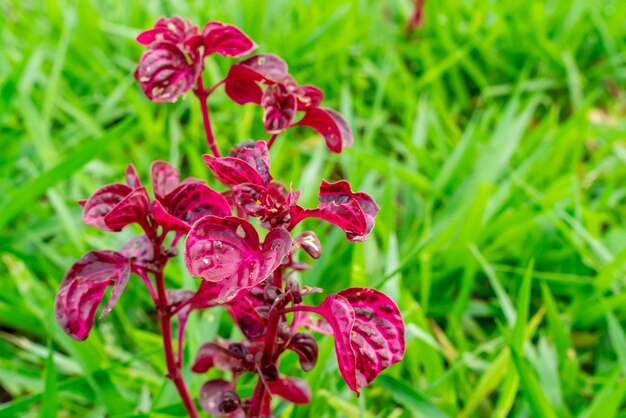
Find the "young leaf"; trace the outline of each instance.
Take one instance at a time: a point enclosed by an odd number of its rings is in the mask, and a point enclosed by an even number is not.
[[[253,51],[257,46],[252,40],[237,27],[219,22],[214,21],[206,24],[202,31],[204,47],[204,55],[206,56],[215,53],[228,57],[239,57]]]
[[[307,382],[301,379],[281,376],[279,379],[273,381],[269,381],[268,384],[271,394],[279,396],[289,402],[296,404],[308,404],[311,399],[311,390]]]

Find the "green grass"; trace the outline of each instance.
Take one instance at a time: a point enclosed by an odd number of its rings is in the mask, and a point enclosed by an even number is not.
[[[320,180],[347,177],[356,188],[370,192],[382,206],[372,238],[363,244],[347,244],[341,232],[313,222],[305,224],[323,237],[324,254],[301,279],[331,292],[354,284],[381,287],[399,303],[408,326],[406,360],[388,370],[357,400],[338,376],[331,339],[321,341],[318,367],[306,376],[316,395],[310,407],[293,407],[276,402],[277,417],[626,417],[626,211],[626,8],[618,1],[569,0],[525,1],[456,0],[427,2],[425,26],[409,37],[403,32],[410,10],[410,0],[200,0],[159,2],[7,0],[0,5],[0,388],[0,417],[158,417],[181,416],[182,409],[172,385],[165,380],[156,319],[140,281],[133,279],[113,312],[99,322],[87,342],[70,341],[53,319],[53,297],[68,266],[90,248],[118,248],[134,231],[111,235],[83,225],[77,202],[105,183],[121,180],[127,163],[132,162],[145,179],[152,159],[167,159],[188,175],[209,178],[199,154],[206,152],[199,110],[192,97],[173,105],[156,105],[146,100],[131,75],[142,50],[132,38],[163,14],[188,16],[197,23],[215,19],[238,24],[258,42],[262,50],[284,56],[297,80],[318,85],[326,92],[329,105],[341,110],[355,129],[355,145],[340,156],[328,154],[320,138],[305,129],[281,136],[272,152],[274,176],[301,188],[303,204],[313,205]],[[257,108],[235,106],[220,92],[211,103],[215,133],[223,150],[246,138],[265,138]],[[190,318],[187,359],[203,341],[233,332],[226,316],[215,310]],[[170,286],[192,285],[179,260],[166,272]],[[206,61],[214,82],[226,73],[229,61],[219,58]],[[281,365],[282,372],[298,374],[297,358],[288,356]],[[204,377],[188,375],[195,394]]]

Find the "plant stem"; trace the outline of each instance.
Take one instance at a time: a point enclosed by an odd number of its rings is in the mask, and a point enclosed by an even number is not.
[[[167,311],[168,304],[165,289],[164,279],[162,270],[155,273],[155,277],[157,286],[158,298],[158,312],[160,320],[161,329],[165,359],[168,372],[167,376],[175,385],[183,403],[185,409],[189,417],[194,418],[199,418],[196,406],[189,393],[181,373],[180,367],[176,363],[175,357],[172,345],[171,316]]]
[[[267,143],[268,150],[269,149],[271,149],[271,147],[273,144],[277,136],[277,134],[272,134],[269,139]]]
[[[278,334],[278,327],[281,316],[281,312],[275,309],[271,309],[269,313],[267,328],[259,369],[260,373],[267,366],[274,364],[274,357]],[[258,417],[262,415],[268,407],[272,396],[268,393],[262,376],[259,376],[254,391],[250,408],[248,413],[248,417]],[[273,282],[274,286],[282,287],[283,273],[282,269],[277,269],[274,273]]]
[[[216,144],[215,139],[211,127],[209,112],[209,109],[207,103],[208,94],[205,90],[203,82],[202,77],[199,77],[197,83],[197,89],[194,90],[194,93],[199,100],[202,112],[204,129],[208,144],[212,152],[215,157],[219,157],[221,156],[218,148]]]

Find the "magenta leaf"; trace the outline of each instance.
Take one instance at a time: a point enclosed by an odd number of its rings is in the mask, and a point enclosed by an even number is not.
[[[130,275],[130,264],[125,255],[111,251],[90,251],[75,263],[74,263],[62,281],[55,303],[55,315],[58,322],[65,332],[74,339],[81,340],[86,339],[93,326],[96,312],[99,305],[108,286],[113,286],[109,300],[102,312],[101,317],[108,313],[113,307],[119,298],[127,283]]]
[[[352,133],[345,120],[339,113],[331,109],[315,107],[311,107],[306,112],[302,119],[295,124],[297,126],[307,126],[313,129],[323,136],[326,142],[327,147],[333,152],[340,153],[343,148],[350,147],[353,142],[353,138]]]
[[[316,234],[312,231],[306,231],[295,238],[294,243],[298,245],[310,256],[315,259],[317,259],[321,256],[322,250],[321,244]]]
[[[291,246],[291,238],[288,232],[282,228],[272,229],[267,235],[262,247],[260,246],[258,234],[252,225],[243,219],[232,217],[221,218],[213,216],[207,216],[197,221],[188,234],[185,244],[185,265],[192,276],[199,277],[212,282],[224,282],[224,287],[216,301],[221,304],[232,299],[242,290],[252,288],[269,276],[282,262],[284,257],[289,253]]]
[[[117,231],[132,223],[140,223],[144,221],[149,212],[149,197],[144,186],[139,188],[135,189],[130,193],[111,210],[104,218],[104,222],[110,230]]]
[[[375,220],[379,207],[368,194],[361,192],[352,192],[349,182],[342,180],[335,183],[321,182],[319,197],[320,205],[315,209],[304,209],[296,205],[292,206],[292,227],[303,219],[310,217],[320,218],[341,228],[346,234],[347,240],[355,242],[365,241],[375,224]]]
[[[266,322],[259,314],[257,309],[262,305],[262,300],[255,299],[249,292],[248,294],[239,295],[228,302],[227,307],[230,314],[235,321],[242,332],[249,340],[253,340],[265,335],[266,326]]]
[[[191,368],[192,372],[197,373],[205,373],[214,367],[226,371],[232,371],[240,361],[230,353],[228,349],[217,343],[213,342],[207,342],[198,349],[194,362]]]
[[[250,183],[244,183],[233,187],[234,196],[234,200],[237,205],[246,215],[254,217],[259,217],[261,221],[261,226],[269,230],[276,227],[288,227],[291,223],[291,217],[289,201],[289,193],[283,185],[273,181],[266,187]]]
[[[189,38],[197,34],[198,30],[188,19],[184,20],[177,16],[174,16],[170,18],[160,18],[156,23],[153,29],[145,31],[138,35],[137,40],[140,44],[148,46],[156,42],[169,42],[169,43],[182,45]]]
[[[238,64],[232,65],[226,78],[225,89],[228,96],[235,102],[239,104],[253,103],[260,104],[263,93],[262,88],[256,83],[269,84],[273,84],[283,79],[288,73],[288,67],[284,60],[275,55],[267,54],[260,54],[249,58]]]
[[[358,389],[356,376],[357,362],[357,357],[351,342],[351,335],[355,322],[355,314],[354,310],[346,298],[335,294],[330,294],[318,308],[314,308],[313,311],[324,317],[329,323],[332,328],[335,339],[335,349],[340,371],[350,389],[359,394]]]
[[[231,100],[240,105],[251,103],[260,104],[263,93],[263,89],[253,81],[242,78],[236,78],[237,70],[233,71],[232,68],[225,83],[225,91]]]
[[[259,175],[263,179],[263,183],[267,184],[272,181],[272,177],[270,173],[270,156],[266,141],[258,141],[255,143],[247,142],[237,150],[233,157],[240,159],[248,163]]]
[[[151,242],[145,235],[141,235],[135,237],[129,241],[120,249],[120,253],[129,259],[133,263],[139,263],[144,265],[152,261],[154,257],[153,254],[153,247]]]
[[[324,98],[324,94],[318,87],[311,85],[303,85],[299,86],[295,93],[298,100],[298,110],[305,110],[309,108],[316,107],[320,105]]]
[[[138,66],[134,73],[134,77],[140,83],[145,95],[153,102],[172,102],[192,88],[199,77],[202,66],[202,57],[198,51],[191,51],[189,57],[176,45],[164,42],[156,42],[142,56]]]
[[[254,355],[251,354],[247,346],[241,343],[235,343],[225,344],[225,342],[215,343],[217,342],[209,342],[202,345],[199,349],[191,369],[195,373],[205,373],[214,367],[220,370],[229,371],[236,373],[253,370],[255,367]]]
[[[261,99],[261,105],[264,110],[263,122],[266,129],[269,133],[276,134],[282,132],[289,128],[296,112],[297,104],[296,97],[289,91],[285,85],[281,83],[277,83],[266,88]]]
[[[215,157],[211,155],[205,154],[203,158],[208,167],[219,181],[230,187],[243,183],[250,183],[264,185],[265,182],[263,178],[256,170],[256,169],[247,162],[239,158],[233,157]]]
[[[401,360],[405,353],[404,323],[396,304],[388,297],[377,290],[364,288],[349,288],[335,295],[329,295],[319,307],[312,310],[324,317],[332,327],[335,338],[335,345],[340,371],[349,387],[359,395],[358,389],[367,386],[379,375],[381,371]]]
[[[157,223],[167,230],[175,230],[182,233],[186,233],[197,220],[205,216],[212,215],[222,217],[231,215],[231,210],[230,206],[223,195],[211,189],[206,185],[201,182],[184,182],[162,200],[163,205],[158,201],[153,201],[153,215]]]
[[[199,398],[200,404],[204,411],[215,417],[234,417],[240,415],[232,415],[240,410],[241,401],[238,395],[234,391],[231,383],[221,379],[206,381],[200,390]]]
[[[115,183],[104,186],[98,190],[86,201],[80,205],[83,207],[83,219],[86,224],[91,225],[103,230],[108,231],[112,230],[105,224],[105,216],[111,212],[133,189],[125,184]]]
[[[289,402],[296,404],[308,404],[311,399],[311,390],[307,382],[299,378],[285,377],[281,376],[278,380],[268,382],[268,385],[272,394],[279,396]]]
[[[207,23],[203,29],[202,34],[204,41],[204,52],[205,56],[213,53],[217,53],[227,57],[238,57],[250,53],[258,46],[245,34],[241,30],[234,26],[215,21]]]
[[[126,181],[128,185],[129,186],[134,189],[141,187],[141,182],[139,177],[134,166],[131,164],[129,164],[126,171]]]
[[[151,166],[151,176],[153,191],[156,198],[160,200],[172,192],[180,184],[178,171],[168,163],[164,161],[154,161]]]
[[[259,54],[248,58],[238,64],[234,65],[236,73],[236,78],[240,78],[260,82],[264,84],[272,84],[285,78],[288,74],[288,67],[285,61],[281,58],[272,54]]]
[[[318,345],[314,338],[310,333],[298,332],[293,336],[288,345],[287,348],[293,351],[298,355],[300,363],[302,369],[307,372],[313,369],[317,362],[318,356]]]

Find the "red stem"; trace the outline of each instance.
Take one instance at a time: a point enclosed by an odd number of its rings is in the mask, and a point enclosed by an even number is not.
[[[180,367],[176,363],[175,357],[172,345],[171,317],[167,312],[167,298],[165,288],[163,273],[160,271],[155,273],[158,295],[158,310],[160,321],[165,359],[168,372],[167,376],[175,385],[183,403],[185,409],[189,417],[194,418],[199,418],[196,406],[190,395],[182,376]]]
[[[271,147],[273,144],[277,136],[277,134],[272,134],[268,141],[267,145],[268,149],[271,149]]]
[[[196,95],[199,100],[202,112],[204,129],[208,144],[212,152],[215,157],[221,157],[220,153],[215,141],[211,126],[209,114],[209,109],[207,103],[208,94],[205,90],[203,82],[202,77],[199,77],[197,83],[197,89],[194,90],[194,94]]]
[[[274,364],[274,356],[278,333],[278,327],[281,315],[281,312],[275,309],[271,309],[269,313],[267,328],[259,369],[260,373],[266,366]],[[266,387],[263,381],[263,377],[259,375],[254,391],[250,408],[248,412],[248,417],[258,417],[265,413],[269,407],[269,403],[271,400],[271,396],[267,391]],[[274,272],[273,285],[282,288],[283,272],[280,268]]]

